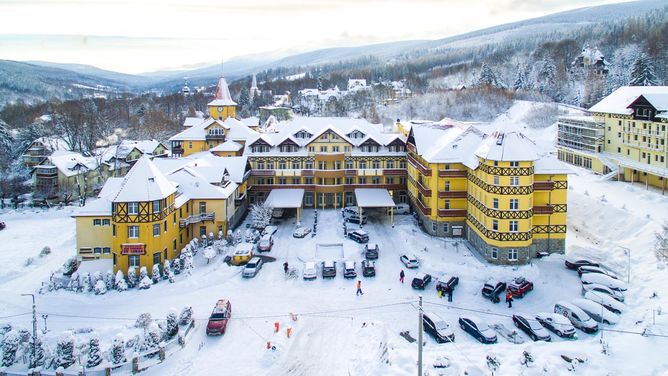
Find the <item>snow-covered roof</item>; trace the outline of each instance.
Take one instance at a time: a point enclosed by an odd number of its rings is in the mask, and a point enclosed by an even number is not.
[[[113,202],[145,202],[163,199],[176,192],[176,188],[155,165],[147,156],[142,156],[134,165],[123,179],[117,192],[112,199]]]
[[[643,96],[656,110],[661,112],[668,111],[668,89],[664,92],[660,93],[653,93],[643,94]]]
[[[508,133],[496,131],[491,135],[487,136],[475,152],[475,155],[488,160],[499,161],[534,161],[538,159],[535,143],[518,131],[512,131]]]
[[[234,141],[230,140],[228,140],[223,143],[218,145],[210,150],[212,152],[235,152],[240,150],[244,147],[242,145]]]
[[[235,106],[238,104],[232,100],[227,83],[224,77],[221,77],[218,83],[214,100],[209,103],[208,102],[208,106]]]
[[[87,157],[77,152],[60,150],[56,150],[41,165],[53,165],[62,173],[66,176],[74,176],[88,170],[95,170],[98,166],[98,162],[95,157]]]
[[[219,125],[227,130],[227,134],[226,138],[229,140],[235,140],[244,141],[258,134],[241,121],[233,118],[228,118],[223,121],[211,118],[208,118],[200,123],[184,130],[168,139],[171,141],[191,141],[206,140],[207,130],[208,127],[214,124],[218,124]]]
[[[265,201],[265,205],[274,208],[298,208],[302,206],[303,198],[305,190],[303,189],[273,189],[267,197]]]
[[[632,115],[632,109],[628,108],[629,105],[642,95],[646,97],[658,94],[662,94],[664,95],[668,93],[668,86],[627,86],[619,88],[596,104],[589,109],[590,112],[599,113],[607,113],[623,115]]]
[[[111,216],[112,201],[107,197],[99,197],[101,198],[87,200],[86,205],[82,207],[76,209],[72,215],[72,217],[79,217],[102,216]]]
[[[198,124],[204,121],[204,118],[196,117],[186,117],[183,124],[184,127],[190,127]]]
[[[161,172],[167,176],[180,169],[187,167],[196,172],[210,183],[214,184],[221,182],[226,171],[229,175],[231,181],[239,184],[243,182],[247,163],[247,156],[231,157],[219,157],[207,152],[199,152],[183,158],[166,158],[156,159],[152,162]]]
[[[480,144],[484,138],[484,134],[477,129],[467,124],[460,123],[450,119],[444,119],[437,123],[431,123],[427,124],[423,122],[411,123],[411,127],[413,131],[413,135],[418,153],[428,162],[433,163],[454,163],[466,161],[473,153]]]
[[[57,137],[41,137],[34,140],[31,144],[31,146],[34,144],[41,144],[51,152],[60,150],[61,151],[69,151],[70,149],[69,145],[63,138]]]
[[[534,161],[534,170],[536,174],[572,174],[573,170],[565,163],[559,160],[552,155],[543,155]]]
[[[359,207],[366,208],[391,207],[395,207],[395,204],[388,192],[387,189],[371,188],[357,188],[354,190],[357,203]]]

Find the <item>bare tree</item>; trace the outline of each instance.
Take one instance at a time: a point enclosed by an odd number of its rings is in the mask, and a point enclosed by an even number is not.
[[[664,222],[660,231],[655,233],[655,251],[656,255],[660,260],[664,261],[668,260],[668,222]]]

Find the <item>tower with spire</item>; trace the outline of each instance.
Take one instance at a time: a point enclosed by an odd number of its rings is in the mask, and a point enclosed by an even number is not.
[[[259,90],[257,86],[257,81],[255,73],[254,75],[253,73],[251,86],[249,92],[249,93],[251,101],[253,100],[256,95],[259,95]]]
[[[214,100],[208,103],[209,113],[213,119],[224,120],[230,117],[235,118],[236,116],[236,109],[237,103],[232,100],[227,83],[224,77],[221,77],[218,82]]]

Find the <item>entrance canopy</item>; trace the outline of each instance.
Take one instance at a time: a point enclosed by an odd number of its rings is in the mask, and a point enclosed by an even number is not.
[[[265,201],[265,205],[274,208],[286,209],[301,208],[305,189],[273,189],[267,197]]]
[[[354,190],[358,207],[366,208],[382,208],[393,207],[396,205],[386,189],[370,188],[359,188]]]

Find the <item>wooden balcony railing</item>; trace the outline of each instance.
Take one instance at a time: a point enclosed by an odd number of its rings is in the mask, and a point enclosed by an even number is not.
[[[468,175],[466,170],[439,170],[438,173],[438,177],[447,177],[464,178]]]
[[[418,208],[423,214],[428,216],[431,215],[431,208],[429,208],[425,205],[416,197],[415,199],[415,203]]]
[[[417,160],[410,154],[408,154],[407,157],[409,163],[414,167],[420,171],[422,175],[426,176],[430,176],[432,175],[432,171]]]
[[[263,170],[256,169],[252,169],[251,172],[251,176],[275,176],[275,171],[273,170],[267,170],[263,169]]]
[[[215,212],[204,212],[206,213],[195,214],[188,217],[180,220],[180,227],[183,228],[191,224],[198,223],[204,221],[213,221],[215,217]]]
[[[441,217],[466,217],[467,213],[467,209],[438,209],[438,216]]]
[[[554,181],[535,181],[533,185],[533,189],[536,191],[546,191],[553,190],[555,185]]]
[[[405,169],[384,169],[383,171],[383,175],[388,176],[405,175],[407,174],[407,170]]]
[[[438,198],[466,198],[467,196],[467,192],[465,191],[438,191]]]
[[[543,206],[534,206],[533,209],[533,213],[536,214],[553,214],[554,212],[554,207],[551,205],[545,205]]]

